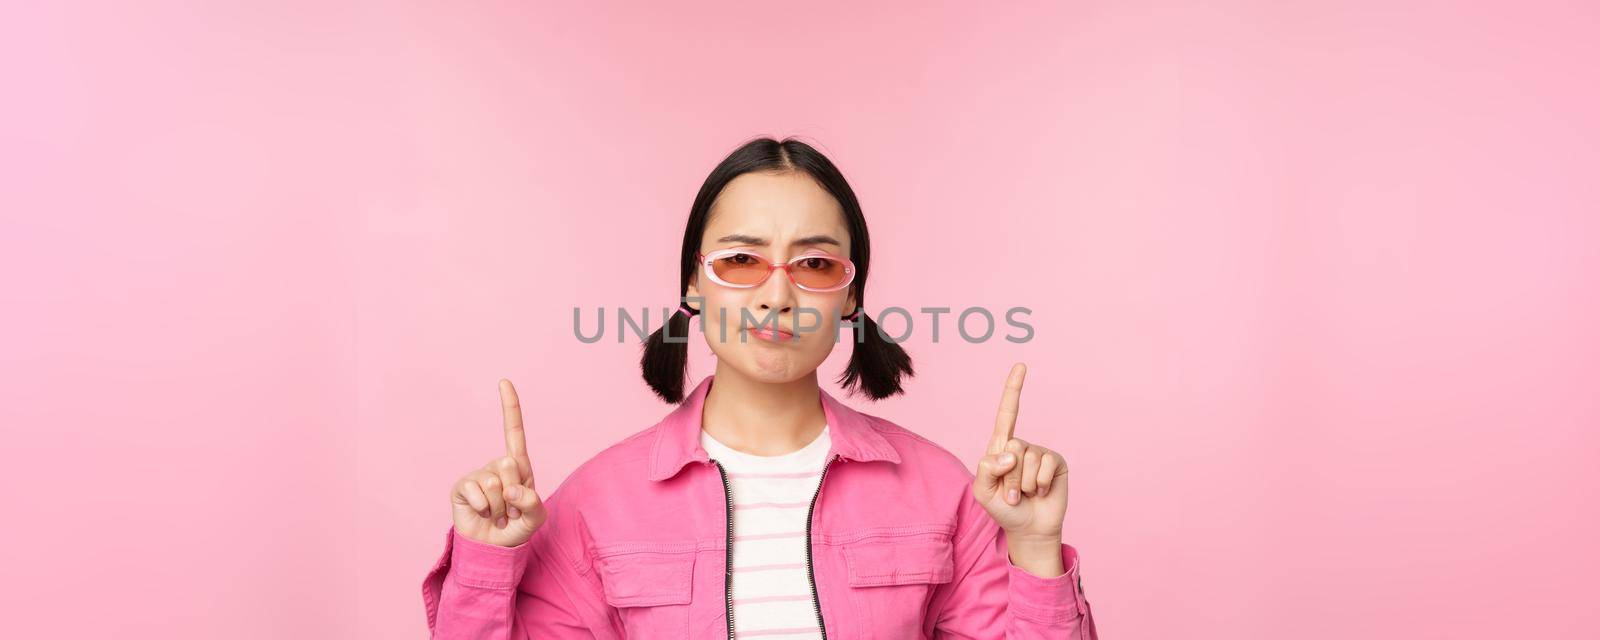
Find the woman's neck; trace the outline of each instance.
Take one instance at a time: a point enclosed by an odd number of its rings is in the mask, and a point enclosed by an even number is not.
[[[769,456],[780,455],[800,449],[818,437],[824,425],[825,416],[820,399],[820,391],[815,372],[789,383],[769,383],[753,380],[719,363],[703,406],[702,428],[714,438],[733,449],[755,455]]]

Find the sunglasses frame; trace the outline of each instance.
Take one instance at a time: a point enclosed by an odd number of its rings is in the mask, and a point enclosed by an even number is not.
[[[793,284],[802,290],[819,293],[835,292],[844,289],[853,283],[856,271],[853,262],[846,258],[830,254],[815,253],[801,254],[783,263],[776,263],[761,254],[747,249],[730,248],[713,251],[709,253],[697,253],[703,274],[712,281],[723,286],[742,289],[758,287],[770,279],[773,271],[782,269]],[[796,281],[790,269],[795,262],[812,258],[820,258],[842,263],[845,269],[845,277],[841,283],[833,287],[822,289],[805,286]],[[735,254],[750,255],[768,264],[769,268],[766,274],[760,281],[750,284],[736,284],[728,282],[717,275],[712,265],[715,260]]]

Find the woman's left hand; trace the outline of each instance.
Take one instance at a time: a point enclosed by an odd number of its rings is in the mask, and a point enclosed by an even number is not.
[[[1063,522],[1068,503],[1067,469],[1063,457],[1053,450],[1015,438],[1013,434],[1026,367],[1020,362],[1011,369],[1002,397],[987,455],[980,459],[973,487],[974,496],[1006,533],[1014,558],[1021,547],[1045,550],[1059,558]]]

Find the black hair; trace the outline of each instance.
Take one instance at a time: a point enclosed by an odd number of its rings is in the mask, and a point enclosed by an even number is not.
[[[870,251],[868,231],[860,204],[844,176],[827,157],[808,144],[791,137],[779,141],[766,136],[742,144],[717,165],[703,182],[690,210],[681,247],[679,299],[685,312],[675,313],[643,343],[640,364],[644,379],[657,395],[669,403],[680,403],[684,397],[690,315],[697,314],[685,301],[688,285],[698,266],[697,254],[713,203],[728,183],[743,174],[754,172],[800,172],[808,175],[840,203],[850,238],[851,256],[857,272],[851,285],[857,308],[851,325],[856,333],[852,355],[838,382],[847,390],[877,400],[902,393],[901,378],[914,375],[910,356],[899,344],[887,338],[864,310]]]

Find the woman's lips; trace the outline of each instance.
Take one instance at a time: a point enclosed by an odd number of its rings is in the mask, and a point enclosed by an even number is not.
[[[747,332],[759,339],[774,342],[789,342],[794,340],[793,334],[787,330],[779,329],[775,330],[757,327],[746,329]]]

